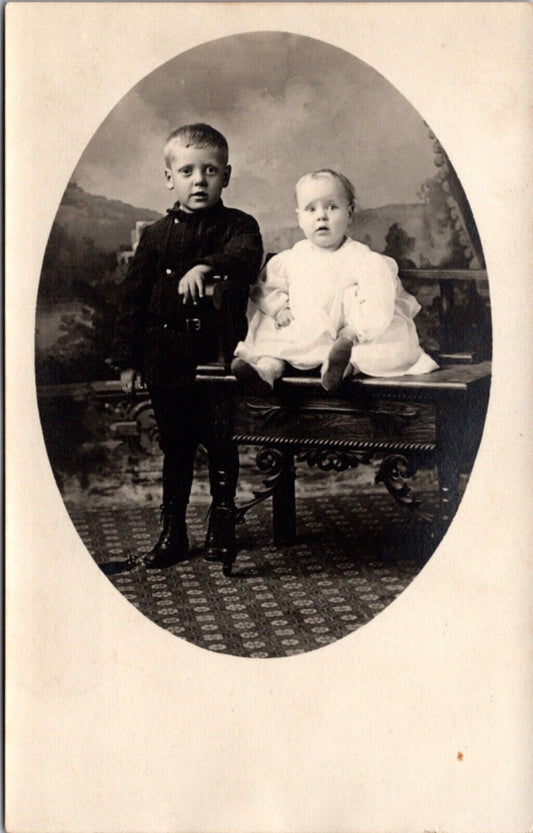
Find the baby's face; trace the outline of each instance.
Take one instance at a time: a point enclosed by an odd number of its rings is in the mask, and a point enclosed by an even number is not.
[[[323,176],[315,179],[310,178],[303,181],[298,188],[297,195],[297,212],[299,225],[309,240],[319,248],[335,251],[342,243],[353,213],[343,186],[336,178]]]
[[[185,147],[176,141],[172,148],[172,156],[169,167],[164,170],[168,189],[175,190],[181,209],[189,213],[211,207],[217,203],[223,190],[229,182],[231,170],[230,166],[225,163],[225,159],[220,149],[212,148]]]

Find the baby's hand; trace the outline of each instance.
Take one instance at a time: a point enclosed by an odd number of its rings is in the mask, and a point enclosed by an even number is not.
[[[183,303],[185,304],[190,301],[194,304],[198,304],[198,299],[204,297],[204,280],[209,268],[204,266],[199,265],[190,269],[180,280],[178,286],[178,293],[183,296]]]
[[[294,315],[289,307],[284,307],[279,311],[275,317],[275,324],[277,328],[282,328],[288,326],[294,319]]]

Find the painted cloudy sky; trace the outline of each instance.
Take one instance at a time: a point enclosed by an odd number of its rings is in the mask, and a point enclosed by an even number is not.
[[[72,176],[84,190],[141,207],[164,211],[174,200],[164,183],[162,147],[169,132],[179,124],[207,121],[228,136],[233,177],[223,201],[254,214],[265,229],[295,225],[293,185],[304,172],[320,167],[338,168],[353,180],[362,209],[390,204],[418,202],[417,193],[422,182],[436,172],[428,129],[419,114],[382,76],[350,54],[317,40],[284,33],[270,32],[236,35],[204,44],[171,60],[142,81],[118,103],[92,139]]]

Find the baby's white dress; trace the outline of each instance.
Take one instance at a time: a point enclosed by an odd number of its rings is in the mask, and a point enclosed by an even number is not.
[[[347,238],[335,252],[316,247],[307,238],[273,257],[263,270],[256,285],[252,289],[248,313],[249,328],[246,338],[236,346],[235,355],[253,363],[265,356],[281,359],[299,369],[306,370],[323,365],[335,339],[344,332],[358,338],[352,349],[351,361],[356,371],[375,376],[386,376],[429,372],[438,366],[420,347],[413,319],[421,308],[416,299],[402,288],[395,261],[370,250],[368,246]],[[276,328],[274,317],[284,306],[289,306],[295,318],[289,326]]]

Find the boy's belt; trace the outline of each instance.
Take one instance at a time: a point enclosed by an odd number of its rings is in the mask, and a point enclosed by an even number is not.
[[[177,309],[165,310],[165,314],[152,313],[149,318],[148,328],[178,333],[197,333],[204,332],[208,335],[215,325],[214,316],[214,308],[211,298],[202,298],[197,304],[190,303],[186,305],[179,304]]]
[[[161,329],[173,332],[200,332],[202,329],[202,320],[198,317],[190,316],[171,324],[167,322],[158,322],[158,325]]]

